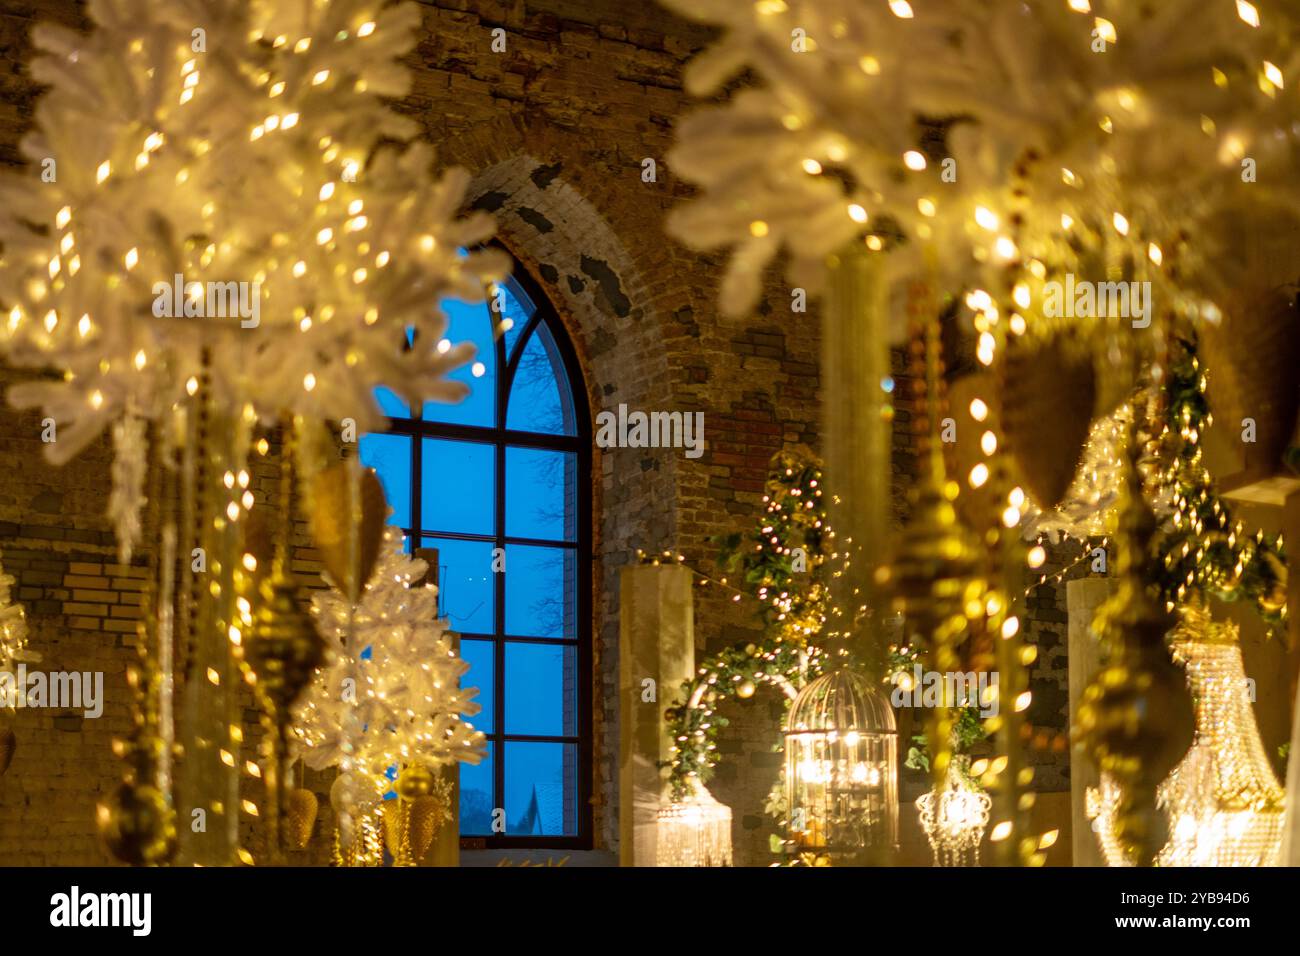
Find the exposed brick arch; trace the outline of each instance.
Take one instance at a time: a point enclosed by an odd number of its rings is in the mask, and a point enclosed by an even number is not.
[[[658,191],[649,183],[640,197],[639,165],[628,174],[631,180],[612,191],[593,178],[579,138],[515,118],[505,118],[457,138],[444,160],[465,166],[472,172],[471,203],[497,216],[498,237],[546,294],[572,339],[584,371],[586,396],[593,414],[625,403],[630,409],[671,410],[681,408],[667,338],[663,296],[671,294],[664,283],[648,284],[636,253],[667,245],[659,226]],[[618,571],[638,548],[671,548],[677,540],[680,451],[669,449],[595,449],[593,461],[593,499],[596,508],[594,622],[595,641],[596,829],[598,844],[612,846],[616,835],[618,711]]]

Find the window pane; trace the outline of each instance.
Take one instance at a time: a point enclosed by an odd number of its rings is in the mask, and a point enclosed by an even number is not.
[[[421,518],[422,530],[433,532],[449,532],[490,535],[494,533],[495,451],[493,445],[438,439],[422,439],[423,477],[421,492]]]
[[[536,546],[506,545],[505,589],[506,593],[505,624],[507,633],[517,636],[548,637],[576,637],[576,592],[575,579],[576,563],[574,550]]]
[[[424,537],[424,547],[438,548],[440,610],[448,617],[452,629],[462,633],[494,633],[494,592],[491,566],[493,546],[491,542],[464,541],[444,538]]]
[[[410,511],[412,470],[411,466],[412,440],[405,436],[386,434],[368,434],[362,436],[359,443],[360,460],[363,464],[376,470],[383,486],[388,503],[393,512],[387,523],[400,527],[409,527],[411,523]]]
[[[508,279],[504,286],[504,308],[502,317],[504,321],[503,336],[505,340],[505,356],[510,357],[514,348],[534,311],[535,307],[531,300],[514,279]]]
[[[572,541],[576,539],[576,516],[574,507],[577,491],[577,457],[574,453],[512,447],[506,448],[506,534],[516,537]]]
[[[469,719],[475,728],[489,734],[495,731],[493,704],[494,700],[493,659],[493,645],[492,641],[462,639],[460,653],[462,658],[470,664],[470,668],[461,678],[461,687],[477,687],[479,692],[472,700],[481,707],[480,712]]]
[[[576,648],[570,645],[555,645],[508,642],[505,649],[506,699],[505,733],[533,736],[568,736],[576,734],[577,689],[576,684]]]
[[[392,390],[379,386],[375,391],[375,397],[384,414],[396,418],[410,418],[409,406],[396,395]]]
[[[515,371],[508,403],[507,428],[523,431],[571,435],[576,433],[568,382],[561,357],[548,328],[541,322],[524,346]]]
[[[507,833],[513,835],[559,836],[577,834],[577,753],[574,745],[527,742],[506,742],[505,747],[505,802]]]
[[[454,300],[444,300],[441,305],[448,319],[448,328],[444,335],[454,346],[464,342],[472,342],[478,350],[470,362],[449,374],[450,379],[466,383],[471,389],[470,395],[459,404],[428,402],[423,406],[423,418],[427,421],[443,422],[492,427],[495,423],[496,355],[487,303],[469,304]],[[476,377],[472,374],[475,363],[483,363],[484,374]]]
[[[493,795],[493,744],[489,741],[486,748],[487,754],[479,764],[473,765],[466,763],[460,763],[460,833],[468,835],[491,835],[492,812],[495,802]]]

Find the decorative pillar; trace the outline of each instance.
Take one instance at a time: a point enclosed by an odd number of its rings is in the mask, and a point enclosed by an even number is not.
[[[657,866],[657,815],[663,789],[663,775],[657,763],[669,759],[671,742],[664,713],[680,684],[694,674],[692,573],[679,565],[636,565],[622,568],[620,586],[619,695],[620,707],[619,794],[619,828],[620,866]]]
[[[889,307],[881,253],[871,253],[861,241],[852,241],[828,259],[828,284],[821,336],[823,454],[826,479],[832,494],[827,506],[828,520],[836,535],[836,550],[850,554],[849,568],[831,580],[832,614],[839,613],[845,617],[830,621],[827,636],[849,637],[871,686],[877,686],[885,674],[886,652],[881,622],[885,609],[873,575],[890,557],[892,398],[889,346]],[[863,609],[869,609],[870,617],[863,621]]]
[[[1099,668],[1099,645],[1091,630],[1092,622],[1097,610],[1115,591],[1115,581],[1107,577],[1086,577],[1068,581],[1066,585],[1068,616],[1068,678],[1069,714],[1076,714],[1083,694]],[[1086,809],[1086,793],[1089,788],[1100,788],[1100,776],[1093,762],[1072,751],[1070,764],[1071,802],[1072,866],[1102,867],[1106,864]]]

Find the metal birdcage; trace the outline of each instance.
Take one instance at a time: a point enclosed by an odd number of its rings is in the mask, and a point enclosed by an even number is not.
[[[874,848],[892,852],[898,844],[897,733],[893,712],[885,696],[873,688],[867,679],[848,667],[823,675],[806,686],[792,702],[785,732],[786,775],[790,836],[794,851],[849,861]]]

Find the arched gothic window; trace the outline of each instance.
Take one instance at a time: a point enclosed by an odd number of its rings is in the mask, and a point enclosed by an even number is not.
[[[394,511],[389,521],[406,532],[408,547],[437,548],[441,611],[461,638],[461,655],[472,665],[464,681],[479,688],[480,714],[470,720],[488,735],[488,757],[478,766],[461,765],[460,834],[488,846],[591,846],[591,426],[577,358],[557,317],[519,266],[515,276],[498,288],[494,303],[445,302],[451,342],[473,341],[479,351],[472,363],[452,375],[470,385],[472,394],[460,405],[429,403],[415,411],[386,389],[377,396],[390,421],[388,430],[361,438],[361,460],[378,471]]]

